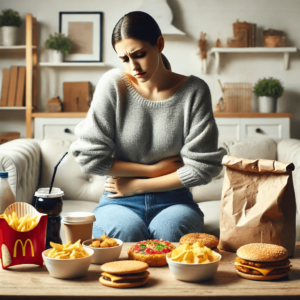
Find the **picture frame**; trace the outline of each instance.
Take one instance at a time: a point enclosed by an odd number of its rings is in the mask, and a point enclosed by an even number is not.
[[[102,24],[103,16],[103,12],[84,12],[59,12],[59,32],[70,38],[72,45],[72,52],[68,55],[66,55],[64,61],[67,62],[76,62],[80,63],[95,62],[102,62],[102,31],[103,26]]]

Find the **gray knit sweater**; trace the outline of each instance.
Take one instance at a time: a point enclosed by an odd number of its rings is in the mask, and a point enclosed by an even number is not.
[[[221,162],[226,150],[222,148],[218,149],[218,131],[213,114],[209,86],[201,79],[192,75],[169,99],[158,101],[153,101],[143,98],[136,90],[125,74],[120,69],[112,69],[103,75],[97,85],[89,111],[85,120],[78,124],[74,130],[79,139],[71,145],[71,150],[83,172],[98,175],[106,175],[110,169],[115,159],[143,164],[153,164],[165,158],[180,154],[185,165],[177,170],[178,175],[184,186],[190,187],[209,183],[213,177],[218,175],[222,169]]]

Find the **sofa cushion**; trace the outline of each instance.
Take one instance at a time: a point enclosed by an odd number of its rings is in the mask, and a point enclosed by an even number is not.
[[[227,150],[227,154],[229,155],[251,159],[258,159],[256,158],[276,160],[277,145],[275,141],[269,138],[253,138],[245,141],[221,140],[219,142],[219,147],[223,147]],[[221,199],[222,189],[224,174],[225,166],[219,175],[212,180],[212,182],[206,185],[197,186],[192,188],[191,189],[195,202],[199,202],[215,200]]]
[[[72,141],[53,139],[45,139],[40,143],[41,151],[41,168],[40,187],[50,187],[51,180],[55,165],[56,165],[65,152],[69,152],[58,166],[53,186],[60,188],[64,191],[65,194],[64,199],[68,199],[90,201],[98,203],[100,198],[104,191],[104,187],[105,177],[86,174],[81,171],[79,166],[69,149]]]
[[[206,233],[211,234],[219,238],[220,232],[219,228],[220,220],[220,211],[221,201],[219,200],[214,200],[216,201],[211,201],[198,203],[199,208],[201,209],[204,214],[204,225],[203,232]]]

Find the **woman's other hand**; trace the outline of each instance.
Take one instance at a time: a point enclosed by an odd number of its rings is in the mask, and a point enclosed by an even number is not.
[[[111,178],[106,179],[105,190],[107,192],[113,193],[113,195],[107,195],[107,197],[112,198],[123,197],[127,197],[132,196],[139,193],[137,188],[139,179],[128,177],[115,177]]]
[[[175,172],[184,165],[180,156],[172,156],[174,157],[169,157],[164,159],[153,165],[151,165],[151,168],[150,177],[154,178],[169,174]]]

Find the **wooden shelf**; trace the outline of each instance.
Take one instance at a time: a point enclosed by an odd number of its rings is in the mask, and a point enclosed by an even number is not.
[[[220,62],[220,53],[279,53],[283,54],[284,68],[286,70],[288,69],[289,61],[289,54],[297,51],[297,47],[276,47],[272,48],[268,47],[252,47],[230,48],[231,47],[224,48],[218,47],[214,47],[209,51],[211,54],[215,54],[215,60],[216,58],[215,64],[217,71],[218,72],[219,72]]]
[[[230,112],[218,112],[214,113],[214,115],[215,118],[290,118],[294,115],[290,113],[268,113],[250,112],[249,113],[243,112],[238,112],[234,113]]]
[[[24,106],[20,107],[0,107],[0,110],[26,110],[26,107]]]
[[[93,62],[89,63],[78,63],[64,62],[60,63],[44,62],[40,62],[39,65],[41,67],[109,67],[108,65],[102,62],[96,62],[98,63]]]
[[[56,113],[40,112],[36,112],[31,114],[32,118],[38,118],[36,117],[47,118],[85,118],[87,114],[87,112],[60,112]]]
[[[26,45],[16,45],[14,46],[0,46],[0,50],[9,50],[22,49],[26,49]],[[32,45],[32,49],[36,49],[36,46]]]

